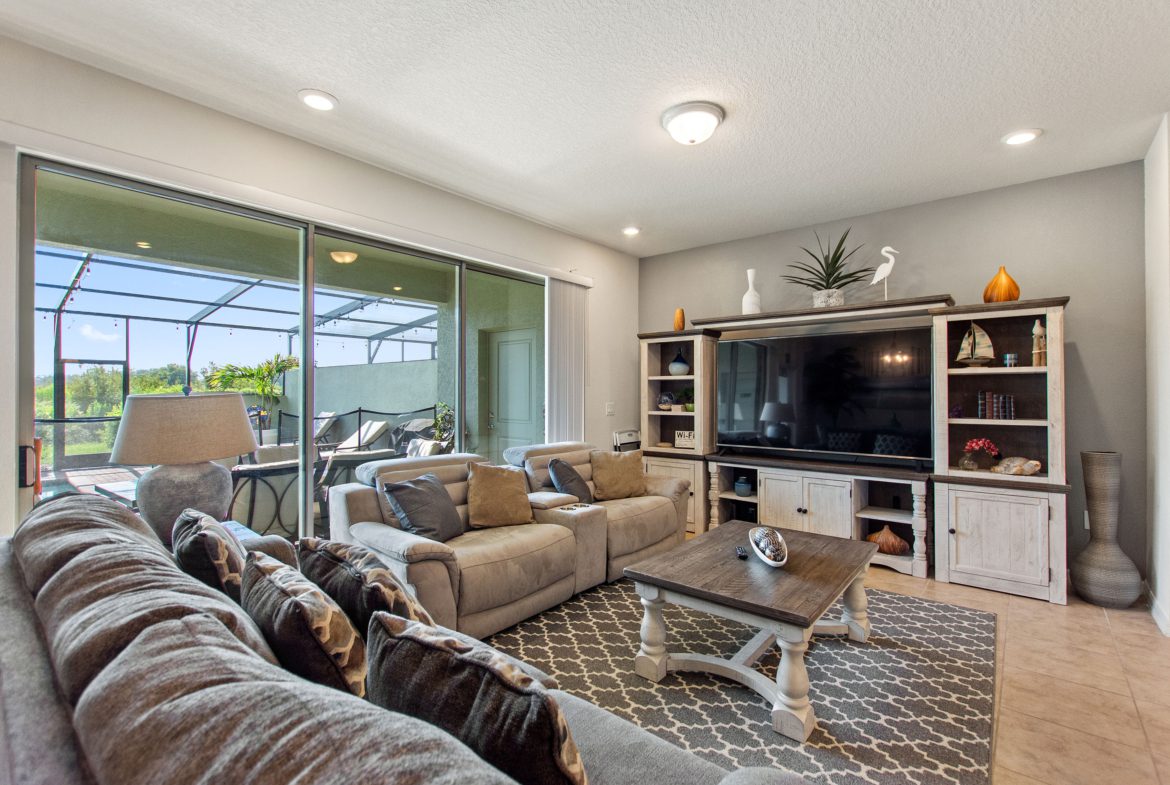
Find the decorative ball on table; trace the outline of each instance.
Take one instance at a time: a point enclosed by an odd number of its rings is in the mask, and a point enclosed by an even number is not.
[[[748,535],[749,542],[754,552],[764,563],[774,567],[781,567],[787,562],[788,556],[787,546],[783,538],[777,530],[766,526],[758,526],[749,530]]]

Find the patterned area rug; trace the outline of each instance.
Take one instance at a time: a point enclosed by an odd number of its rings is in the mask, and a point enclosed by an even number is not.
[[[625,580],[586,592],[564,604],[492,637],[489,643],[554,675],[564,690],[587,699],[665,739],[727,769],[749,766],[775,766],[804,775],[810,783],[835,785],[907,783],[985,785],[989,780],[994,690],[995,614],[868,589],[871,636],[865,645],[834,637],[815,637],[808,650],[807,663],[818,727],[803,746],[770,730],[770,706],[752,690],[715,676],[673,672],[657,685],[633,674],[633,658],[638,646],[641,608],[631,582]],[[755,633],[742,624],[670,605],[665,610],[669,649],[730,657]],[[773,678],[779,655],[775,648],[756,667]]]

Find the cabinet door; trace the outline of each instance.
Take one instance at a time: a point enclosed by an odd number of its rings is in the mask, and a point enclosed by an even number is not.
[[[776,474],[760,472],[758,476],[759,504],[759,523],[771,526],[805,531],[807,516],[797,511],[804,508],[804,496],[802,478],[798,475]]]
[[[645,458],[644,463],[646,474],[651,475],[667,476],[690,481],[691,485],[688,498],[687,517],[688,524],[694,524],[694,514],[695,494],[697,490],[695,464],[702,466],[701,462],[650,458]]]
[[[853,513],[851,501],[852,480],[823,479],[810,477],[804,480],[807,513],[803,516],[807,519],[806,530],[814,533],[850,539],[853,531]]]
[[[963,583],[963,576],[971,577],[981,586],[996,588],[996,582],[1021,583],[1047,587],[1049,581],[1049,504],[1047,498],[953,489],[949,491],[949,549],[951,580]]]

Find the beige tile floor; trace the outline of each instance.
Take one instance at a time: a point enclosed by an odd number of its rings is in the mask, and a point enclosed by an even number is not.
[[[882,567],[873,567],[866,581],[870,587],[997,613],[997,661],[995,737],[993,744],[993,785],[1170,785],[1170,638],[1161,635],[1147,609],[1106,610],[1072,598],[1066,607],[957,585],[913,578]]]

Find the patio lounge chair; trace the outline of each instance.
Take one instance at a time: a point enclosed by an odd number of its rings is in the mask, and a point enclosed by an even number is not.
[[[336,447],[335,452],[353,452],[361,450],[368,450],[375,441],[385,434],[388,429],[387,421],[366,421],[356,432]]]

